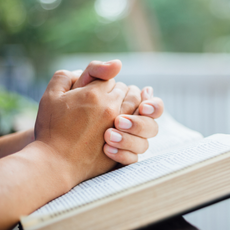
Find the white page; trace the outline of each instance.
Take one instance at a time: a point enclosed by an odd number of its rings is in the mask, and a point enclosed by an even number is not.
[[[138,161],[141,161],[155,155],[161,154],[166,151],[171,150],[174,148],[185,145],[189,143],[194,142],[203,138],[203,136],[198,132],[192,130],[184,126],[176,121],[166,112],[164,112],[162,116],[158,119],[156,119],[157,122],[159,127],[159,131],[156,137],[150,138],[149,141],[149,149],[143,154],[139,154],[138,159]]]
[[[35,219],[37,215],[46,215],[56,213],[55,216],[62,213],[63,210],[67,210],[71,208],[75,208],[122,191],[158,178],[194,164],[203,161],[221,154],[230,151],[230,135],[217,134],[207,138],[203,139],[198,143],[186,147],[176,151],[170,151],[161,155],[154,156],[146,160],[127,166],[105,174],[81,183],[75,187],[68,193],[50,202],[33,213],[31,217],[34,215]],[[50,215],[52,218],[54,215]]]

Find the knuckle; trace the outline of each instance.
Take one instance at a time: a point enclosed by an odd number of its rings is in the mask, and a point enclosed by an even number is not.
[[[164,103],[162,99],[157,97],[154,97],[153,102],[157,104],[157,106],[156,117],[154,118],[156,118],[162,115],[164,108]]]
[[[125,83],[121,82],[117,82],[117,86],[118,85],[126,90],[128,89],[128,87]]]
[[[125,93],[126,95],[125,91],[120,88],[116,87],[113,89],[114,94],[115,92],[116,94],[116,98],[115,96],[116,99],[121,97],[124,98],[125,98]]]
[[[62,80],[64,81],[68,81],[69,84],[71,84],[71,80],[70,76],[69,76],[67,71],[63,70],[59,70],[55,72],[53,76],[52,80],[58,81]]]
[[[133,151],[135,147],[134,146],[133,140],[134,141],[136,140],[131,138],[133,137],[126,138],[128,137],[124,136],[122,137],[124,137],[124,141],[120,142],[123,144],[122,148],[123,146],[125,150],[126,149],[130,151]]]
[[[132,102],[126,101],[124,102],[123,103],[121,109],[121,113],[124,114],[132,114],[134,112],[135,108],[134,104]]]
[[[163,107],[164,105],[163,100],[161,98],[157,97],[155,97],[155,100],[157,100],[159,104]]]
[[[164,103],[162,99],[160,97],[159,100],[159,106],[161,109],[161,114],[163,112],[164,108]]]
[[[130,85],[129,88],[130,90],[138,92],[140,95],[141,90],[136,86],[134,85]]]
[[[141,101],[141,97],[140,94],[135,93],[131,93],[130,97],[132,102],[135,106],[138,106],[139,105]]]
[[[128,94],[127,95],[125,100],[122,105],[122,109],[124,112],[122,113],[133,113],[137,107],[138,107],[141,102],[141,98],[140,93],[136,92],[138,91],[129,90]]]
[[[156,136],[158,134],[159,128],[158,123],[153,120],[154,124],[154,128],[152,130],[152,137]]]
[[[92,89],[85,91],[84,95],[87,101],[89,101],[93,103],[98,104],[100,101],[100,96],[98,90],[96,88],[92,88]]]
[[[51,90],[46,90],[41,99],[39,103],[39,105],[44,105],[48,103],[50,103],[51,100],[55,99],[55,96],[53,91]]]
[[[67,71],[65,70],[57,70],[54,74],[54,76],[61,76],[59,75],[63,76],[66,76],[67,75]]]
[[[116,82],[114,78],[113,78],[109,80],[110,83],[114,85],[116,84]]]
[[[134,124],[134,129],[136,130],[136,134],[139,135],[141,135],[143,131],[145,126],[145,121],[144,123],[143,119],[139,119],[139,121],[135,121]]]
[[[106,119],[112,119],[110,118],[114,119],[118,114],[118,111],[113,107],[111,106],[107,106],[103,109],[104,113],[103,111],[103,117]]]

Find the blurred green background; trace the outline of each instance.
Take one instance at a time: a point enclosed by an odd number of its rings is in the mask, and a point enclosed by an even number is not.
[[[227,0],[153,0],[131,1],[125,0],[119,1],[107,0],[67,0],[63,1],[59,0],[8,0],[0,2],[0,38],[1,56],[7,55],[7,45],[17,44],[21,46],[24,55],[30,58],[36,71],[36,77],[46,77],[48,68],[51,61],[59,55],[68,53],[103,52],[155,51],[184,52],[230,52],[230,2]],[[149,30],[148,33],[144,33],[139,41],[138,31],[145,27]],[[139,44],[147,40],[151,40],[146,48]],[[109,14],[104,13],[107,9]]]
[[[46,78],[49,65],[52,60],[59,55],[66,53],[87,52],[106,52],[127,51],[128,49],[122,31],[122,20],[112,21],[108,21],[100,18],[95,9],[95,1],[89,0],[90,1],[77,0],[79,1],[68,0],[62,1],[58,0],[54,1],[40,1],[18,0],[0,1],[0,46],[3,48],[2,53],[3,57],[7,51],[4,48],[8,49],[6,45],[17,44],[21,45],[23,52],[32,62],[36,72],[36,78]]]
[[[230,0],[224,0],[124,0],[32,0],[1,0],[0,5],[0,84],[4,90],[4,106],[0,102],[0,134],[6,133],[14,130],[13,124],[14,118],[9,121],[9,114],[16,114],[20,111],[14,106],[20,98],[7,91],[12,91],[34,99],[35,101],[39,100],[51,76],[50,66],[60,55],[77,53],[153,52],[194,52],[198,53],[209,52],[230,52]],[[22,103],[26,109],[28,103]]]

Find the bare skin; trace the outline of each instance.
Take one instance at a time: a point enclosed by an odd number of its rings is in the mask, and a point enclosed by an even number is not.
[[[20,215],[27,215],[49,201],[67,192],[77,184],[85,180],[105,172],[113,168],[117,161],[122,163],[123,159],[127,158],[127,162],[134,162],[133,158],[138,152],[127,147],[123,141],[117,148],[130,152],[132,158],[128,155],[123,158],[116,157],[121,156],[122,152],[113,155],[106,153],[109,157],[103,153],[104,137],[106,138],[105,131],[112,129],[115,119],[115,126],[120,133],[144,139],[148,136],[157,134],[155,132],[150,134],[144,131],[139,133],[138,128],[138,124],[149,124],[150,120],[154,123],[151,117],[158,116],[158,112],[157,105],[154,112],[146,117],[144,121],[142,116],[136,115],[130,118],[133,125],[129,129],[120,128],[117,120],[123,108],[123,102],[134,101],[138,102],[137,104],[133,105],[133,112],[126,104],[124,111],[127,109],[132,114],[137,107],[139,103],[129,92],[129,88],[122,83],[117,83],[113,80],[105,81],[94,80],[93,82],[88,82],[86,86],[78,88],[72,88],[78,79],[78,75],[65,71],[59,71],[54,74],[40,103],[35,129],[35,141],[28,145],[23,149],[11,155],[5,157],[0,160],[0,189],[0,229],[7,229],[13,226],[19,219]],[[144,100],[139,107],[139,111],[135,112],[141,114],[142,110],[146,111],[143,106]],[[153,99],[150,98],[148,103],[153,103]],[[108,143],[108,145],[113,145],[113,143]]]
[[[124,117],[120,115],[115,119],[114,126],[117,129],[110,129],[106,131],[104,137],[107,144],[105,146],[104,151],[107,156],[116,161],[123,164],[129,164],[135,162],[137,159],[137,155],[145,151],[148,146],[147,138],[154,137],[157,133],[158,128],[156,123],[153,119],[160,117],[163,111],[163,104],[162,100],[153,96],[153,91],[152,87],[146,87],[142,90],[140,96],[140,90],[135,86],[130,86],[128,93],[122,104],[121,111],[122,114],[130,114],[139,104],[139,107],[134,116]],[[71,72],[66,70],[66,73],[74,75],[77,80],[72,87],[72,88],[82,87],[96,79],[109,80],[117,75],[121,68],[121,63],[119,60],[116,60],[105,63],[98,61],[92,61],[84,71],[78,70]],[[34,140],[34,129],[32,129],[22,132],[8,135],[0,138],[0,158],[19,151]],[[124,127],[124,125],[120,127],[120,118],[129,118],[132,126]],[[112,141],[112,131],[119,133],[123,138],[119,141]],[[149,114],[144,108],[143,104],[152,105],[155,111]],[[119,150],[117,155],[111,152],[109,147],[114,147]],[[140,130],[140,127],[144,127],[145,128]],[[138,148],[142,145],[142,149]]]
[[[158,126],[154,119],[160,117],[163,111],[163,101],[159,98],[153,97],[153,91],[151,87],[145,87],[141,93],[142,101],[134,115],[120,114],[122,115],[117,116],[114,122],[114,128],[107,129],[104,136],[106,143],[104,146],[104,153],[109,157],[115,161],[126,165],[137,162],[138,158],[138,154],[144,153],[148,148],[148,140],[146,139],[156,136],[158,132]],[[116,137],[114,140],[114,132]],[[151,107],[153,107],[153,113],[152,111]],[[117,134],[121,136],[118,138]]]
[[[121,106],[121,114],[114,120],[114,127],[105,131],[104,138],[106,143],[104,146],[104,152],[107,156],[115,161],[125,165],[133,163],[138,160],[138,154],[144,153],[148,148],[148,139],[157,135],[158,131],[158,126],[154,119],[158,118],[162,115],[164,107],[162,99],[153,96],[153,91],[152,87],[146,87],[140,92],[139,88],[133,85],[129,87],[128,92]],[[96,79],[101,79],[106,80],[110,79],[118,74],[121,68],[121,62],[118,60],[102,63],[98,61],[91,62],[86,69],[82,72],[78,70],[75,73],[79,78],[72,87],[75,88],[84,86]],[[124,119],[128,120],[129,124],[124,126]],[[117,138],[113,141],[114,133]],[[136,108],[134,114],[132,111]],[[121,135],[118,139],[117,135]],[[130,114],[129,117],[125,115]]]
[[[0,158],[14,153],[19,151],[29,144],[34,141],[34,130],[32,127],[31,129],[24,131],[19,132],[7,135],[0,137]]]
[[[27,215],[39,207],[51,200],[67,192],[73,187],[80,182],[110,170],[117,163],[110,159],[103,153],[104,137],[103,137],[105,130],[113,126],[113,122],[119,113],[123,101],[129,87],[121,83],[117,83],[113,80],[105,81],[94,81],[84,87],[71,90],[72,85],[76,81],[75,77],[66,75],[66,73],[60,71],[55,73],[48,86],[41,100],[35,127],[35,141],[28,145],[20,151],[11,155],[5,157],[0,160],[0,175],[2,175],[0,182],[0,225],[3,230],[12,227],[19,219],[20,215]]]

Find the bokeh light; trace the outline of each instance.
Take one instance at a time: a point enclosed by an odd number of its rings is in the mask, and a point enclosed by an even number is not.
[[[40,0],[41,5],[43,9],[48,10],[52,10],[56,8],[60,5],[61,1],[62,0]]]
[[[123,17],[126,13],[128,8],[128,0],[96,0],[95,3],[95,9],[98,15],[102,17],[111,21],[114,21],[118,19]]]

